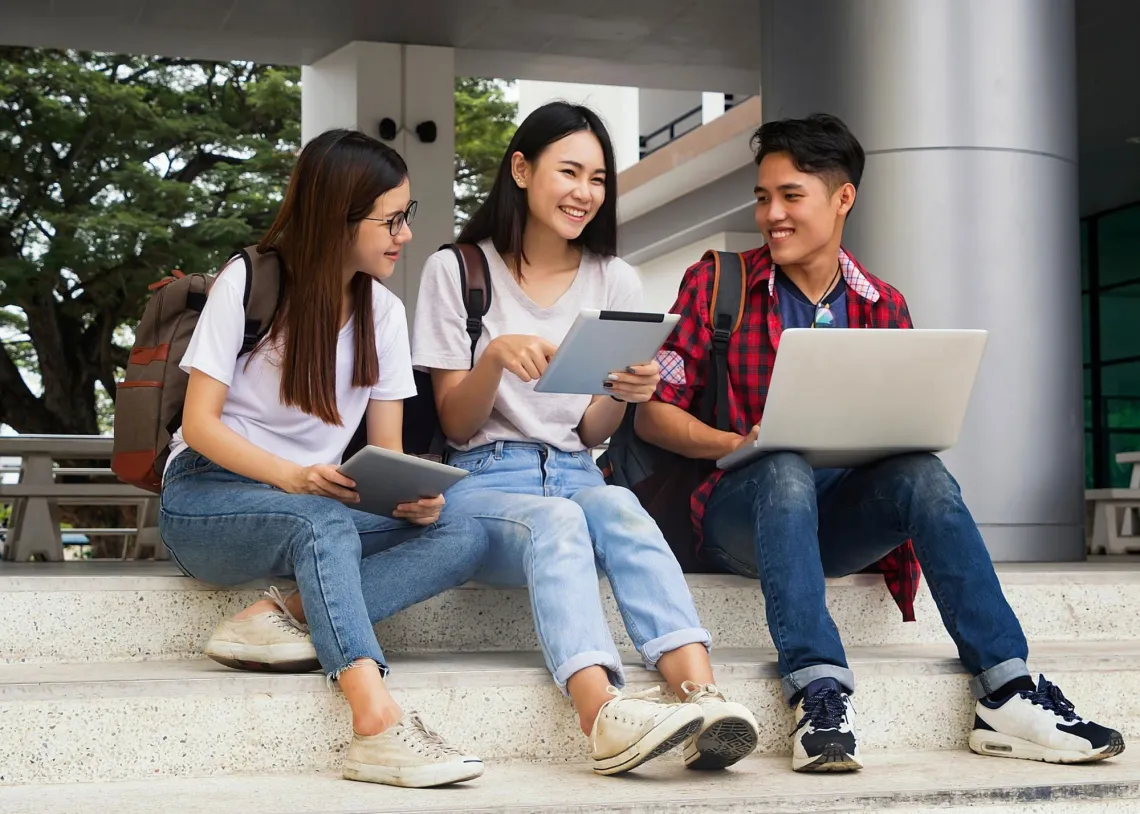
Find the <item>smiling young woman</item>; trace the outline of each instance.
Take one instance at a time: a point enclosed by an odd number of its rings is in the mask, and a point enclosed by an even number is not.
[[[754,718],[744,706],[727,701],[714,686],[708,651],[709,633],[701,627],[684,577],[661,532],[630,491],[606,484],[589,451],[616,431],[629,402],[647,402],[661,377],[654,361],[612,373],[604,384],[614,398],[535,392],[534,385],[582,309],[639,310],[642,291],[637,273],[617,256],[616,174],[613,150],[604,125],[589,108],[553,102],[536,110],[521,124],[504,157],[492,192],[458,239],[479,245],[487,258],[493,292],[472,367],[457,260],[451,252],[435,253],[425,265],[416,314],[413,364],[431,372],[441,425],[451,446],[450,463],[471,473],[447,494],[446,516],[475,516],[489,533],[490,551],[474,579],[487,584],[529,587],[538,635],[548,667],[559,687],[573,699],[596,772],[608,775],[626,771],[684,742],[687,766],[723,769],[754,750],[758,737]],[[682,703],[664,703],[653,693],[624,694],[621,661],[604,616],[598,586],[598,568],[607,573],[631,637],[649,667],[659,669]]]

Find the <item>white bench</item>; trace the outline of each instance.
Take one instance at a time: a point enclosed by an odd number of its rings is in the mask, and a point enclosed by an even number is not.
[[[158,532],[157,498],[154,494],[123,483],[69,483],[56,481],[56,475],[113,476],[109,468],[65,468],[54,465],[56,460],[111,460],[113,437],[105,436],[18,435],[0,437],[0,457],[18,457],[21,461],[18,484],[0,484],[0,503],[12,504],[12,512],[5,538],[4,560],[25,561],[32,557],[50,561],[64,560],[59,508],[60,504],[97,505],[134,505],[138,507],[137,529],[74,529],[87,535],[124,535],[133,539],[134,556],[138,557],[143,547],[153,547],[156,559],[166,559],[166,551]]]
[[[1140,554],[1140,452],[1119,453],[1115,459],[1122,465],[1132,464],[1129,489],[1099,489],[1086,491],[1086,514],[1090,520],[1091,534],[1088,541],[1088,551],[1093,554]]]

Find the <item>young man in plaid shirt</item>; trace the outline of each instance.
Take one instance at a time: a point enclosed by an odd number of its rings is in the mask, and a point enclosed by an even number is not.
[[[984,543],[954,479],[934,454],[903,455],[851,470],[813,470],[799,454],[772,453],[728,474],[713,470],[691,497],[698,553],[709,564],[760,580],[766,602],[768,626],[777,649],[785,699],[794,707],[798,725],[793,735],[793,768],[798,771],[841,771],[861,768],[849,697],[856,683],[825,601],[825,580],[875,567],[883,573],[905,619],[912,620],[921,563],[944,622],[970,675],[977,704],[970,748],[981,754],[1068,763],[1101,760],[1123,751],[1121,734],[1080,718],[1058,688],[1042,677],[1035,684],[1027,668],[1028,647],[1020,624],[1005,599]],[[840,245],[844,223],[854,204],[864,165],[864,150],[844,124],[833,116],[819,115],[764,124],[753,137],[758,169],[756,221],[766,245],[745,253],[745,313],[728,349],[730,433],[716,430],[693,416],[710,381],[710,302],[714,287],[713,262],[707,259],[688,269],[673,311],[682,317],[660,356],[666,373],[653,401],[638,409],[636,430],[644,440],[690,458],[714,461],[756,437],[783,328],[911,328],[911,319],[903,295],[864,270]],[[868,363],[836,358],[835,365]]]

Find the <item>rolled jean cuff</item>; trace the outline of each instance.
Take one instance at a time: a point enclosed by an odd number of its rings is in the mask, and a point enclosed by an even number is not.
[[[647,669],[656,669],[657,663],[664,654],[691,644],[700,644],[704,646],[707,652],[711,647],[711,634],[703,628],[688,628],[669,633],[646,642],[641,649],[641,654]]]
[[[625,681],[620,662],[610,653],[603,651],[588,651],[576,655],[567,660],[554,671],[553,677],[557,685],[564,695],[568,695],[567,684],[570,678],[579,671],[594,666],[602,666],[609,675],[610,682],[615,688],[620,689],[624,687]]]
[[[855,690],[855,675],[850,669],[834,665],[823,664],[810,666],[796,671],[783,678],[781,684],[785,702],[790,706],[797,695],[805,689],[811,682],[819,679],[828,678],[836,680],[848,694],[853,694]]]
[[[983,698],[1013,680],[1020,677],[1032,677],[1024,659],[1016,658],[1002,662],[972,678],[970,682],[970,689],[973,696],[976,700]]]

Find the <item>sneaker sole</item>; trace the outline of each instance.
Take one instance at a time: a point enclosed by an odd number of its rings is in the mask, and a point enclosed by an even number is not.
[[[689,705],[678,705],[678,709],[646,734],[640,740],[617,755],[609,758],[593,760],[593,772],[602,775],[614,775],[628,771],[670,751],[698,732],[703,724],[703,716],[700,710],[686,709]]]
[[[480,777],[484,772],[484,764],[480,761],[467,761],[460,763],[451,763],[406,767],[392,767],[370,764],[366,764],[345,760],[342,769],[342,776],[349,780],[389,785],[408,788],[426,788],[464,782]]]
[[[255,646],[232,642],[216,641],[210,640],[205,649],[205,655],[217,662],[231,668],[242,670],[293,673],[313,672],[321,667],[313,648],[303,645],[279,645]]]
[[[717,770],[726,768],[738,762],[753,752],[758,744],[758,733],[747,720],[737,717],[727,717],[710,725],[686,745],[684,756],[686,767],[696,770]]]
[[[863,765],[857,756],[848,755],[842,746],[835,744],[828,744],[819,755],[813,758],[800,759],[793,756],[793,770],[797,772],[819,773],[836,772],[850,772],[862,769]]]
[[[1051,749],[1029,741],[1001,733],[975,729],[970,733],[969,748],[975,753],[985,756],[1030,760],[1059,764],[1075,764],[1096,762],[1117,756],[1125,750],[1124,738],[1116,733],[1107,745],[1099,749],[1087,751]]]

